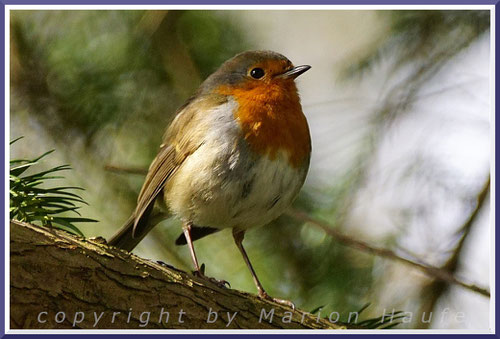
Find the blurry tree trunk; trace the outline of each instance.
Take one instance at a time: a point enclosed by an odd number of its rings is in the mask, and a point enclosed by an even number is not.
[[[132,254],[106,245],[104,241],[77,238],[65,232],[15,221],[10,222],[10,325],[12,329],[41,328],[147,328],[151,329],[170,328],[176,329],[223,328],[242,328],[293,329],[324,328],[337,329],[341,327],[301,311],[294,311],[260,299],[254,295],[233,290],[220,288],[176,269],[140,258]]]

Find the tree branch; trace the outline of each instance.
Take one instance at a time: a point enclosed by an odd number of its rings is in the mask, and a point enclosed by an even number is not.
[[[184,329],[210,328],[311,329],[338,329],[346,327],[331,323],[300,310],[293,311],[280,305],[260,299],[254,295],[234,290],[224,289],[174,268],[158,264],[113,247],[108,247],[103,239],[81,239],[62,231],[14,221],[10,222],[10,325],[12,329],[63,328],[161,328]],[[210,313],[212,322],[207,322]],[[269,313],[273,312],[271,323]]]
[[[404,258],[398,255],[391,250],[374,246],[362,241],[354,239],[335,230],[332,226],[325,222],[311,217],[305,213],[295,210],[293,210],[287,213],[287,214],[297,219],[308,223],[321,229],[327,234],[342,244],[359,250],[368,253],[403,263],[418,269],[430,276],[441,281],[445,281],[449,283],[458,285],[462,287],[478,293],[487,297],[490,297],[490,293],[488,289],[460,280],[446,270],[423,263]]]

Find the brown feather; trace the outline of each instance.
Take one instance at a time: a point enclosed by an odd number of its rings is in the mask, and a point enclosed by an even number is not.
[[[148,209],[162,191],[166,183],[188,156],[193,153],[202,145],[206,131],[199,122],[201,111],[210,109],[224,102],[227,98],[220,96],[216,96],[209,99],[190,100],[180,111],[165,133],[163,143],[157,156],[153,161],[150,167],[144,183],[139,195],[137,205],[134,214],[134,220],[132,236],[135,237],[136,234],[141,234],[143,225],[140,221]]]

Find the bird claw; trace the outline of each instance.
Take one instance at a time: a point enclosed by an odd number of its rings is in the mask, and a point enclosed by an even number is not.
[[[205,266],[206,265],[202,264],[199,271],[193,271],[193,274],[198,277],[205,280],[210,282],[222,288],[231,288],[231,286],[229,282],[225,280],[221,280],[211,277],[206,276],[204,272],[205,272]]]
[[[267,292],[263,291],[261,292],[259,292],[258,296],[262,299],[271,301],[277,303],[281,305],[290,307],[293,310],[295,310],[295,305],[290,301],[282,299],[272,297],[267,294]]]

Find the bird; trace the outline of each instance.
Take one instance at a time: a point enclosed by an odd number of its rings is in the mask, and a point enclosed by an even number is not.
[[[288,58],[275,51],[245,51],[224,62],[217,70],[206,78],[195,93],[177,111],[173,120],[166,130],[157,155],[151,163],[143,185],[138,196],[136,208],[128,220],[107,243],[130,252],[166,214],[178,218],[182,225],[182,232],[175,245],[188,245],[196,276],[224,285],[228,282],[205,276],[204,265],[200,266],[192,242],[224,229],[232,229],[233,239],[251,273],[260,298],[294,307],[290,301],[271,297],[262,286],[243,246],[244,236],[247,230],[266,225],[284,213],[297,196],[304,183],[309,167],[312,148],[308,122],[303,112],[295,80],[298,76],[311,69],[309,65],[294,66]],[[162,206],[161,212],[154,212],[159,210],[155,205]]]

